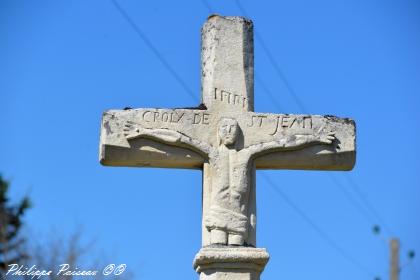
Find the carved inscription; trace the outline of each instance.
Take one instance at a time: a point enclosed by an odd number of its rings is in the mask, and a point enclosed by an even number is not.
[[[193,124],[203,124],[208,125],[210,124],[209,120],[210,116],[210,114],[206,113],[194,113],[193,122]]]
[[[182,119],[185,113],[179,113],[175,111],[170,112],[164,111],[163,112],[157,111],[145,111],[142,115],[142,119],[146,122],[158,122],[158,121],[162,122],[179,123]]]
[[[300,117],[288,116],[277,116],[275,128],[272,134],[271,132],[270,135],[274,135],[275,134],[279,131],[283,129],[294,128],[308,129],[312,129],[312,118],[309,116]]]
[[[251,117],[251,121],[248,125],[248,127],[256,126],[261,127],[263,126],[263,120],[267,118],[267,116],[263,115],[256,115],[258,116],[253,116]]]
[[[145,110],[147,111],[142,112],[141,117],[142,121],[149,123],[157,123],[155,122],[162,123],[187,123],[197,125],[210,125],[210,113],[196,112],[189,116],[186,115],[185,112],[156,110],[155,111],[149,110]]]
[[[236,105],[241,106],[246,109],[248,102],[247,98],[237,94],[226,91],[221,89],[215,88],[214,91],[214,99],[228,104]]]
[[[289,129],[306,129],[311,130],[313,125],[311,116],[292,116],[286,115],[278,116],[274,119],[270,118],[269,120],[267,115],[252,115],[250,119],[247,124],[248,127],[265,127],[269,126],[269,128],[272,132],[268,134],[273,135],[277,133],[282,130]]]
[[[298,129],[311,130],[313,127],[313,120],[310,116],[279,115],[271,117],[265,114],[252,114],[248,120],[244,125],[248,127],[264,128],[268,135],[273,135],[289,129]],[[211,125],[211,113],[204,111],[194,111],[188,114],[184,111],[176,110],[167,110],[157,109],[155,110],[146,110],[141,113],[141,120],[147,123],[165,123],[169,124],[171,123],[176,124],[181,123],[193,125],[204,125],[206,126]]]

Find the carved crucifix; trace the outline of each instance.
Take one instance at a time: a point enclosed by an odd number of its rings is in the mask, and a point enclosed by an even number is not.
[[[210,16],[202,29],[202,104],[196,108],[172,109],[156,109],[152,108],[123,110],[111,110],[104,113],[101,132],[100,160],[103,165],[120,166],[190,168],[203,170],[203,208],[202,245],[256,247],[256,206],[255,169],[294,169],[349,170],[353,167],[355,160],[355,125],[353,121],[330,116],[253,113],[254,103],[253,68],[253,27],[251,21],[238,17]]]

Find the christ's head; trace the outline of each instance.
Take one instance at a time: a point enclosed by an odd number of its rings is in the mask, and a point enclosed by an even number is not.
[[[234,145],[238,137],[239,131],[239,127],[237,122],[235,119],[227,118],[223,118],[219,121],[218,126],[218,133],[219,143],[228,146]]]

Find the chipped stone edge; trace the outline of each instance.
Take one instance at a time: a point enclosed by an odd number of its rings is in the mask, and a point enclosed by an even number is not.
[[[269,255],[265,248],[239,247],[224,247],[218,248],[204,247],[196,255],[193,262],[193,266],[197,273],[200,273],[206,270],[217,269],[242,269],[253,270],[259,272],[263,270],[269,259]]]

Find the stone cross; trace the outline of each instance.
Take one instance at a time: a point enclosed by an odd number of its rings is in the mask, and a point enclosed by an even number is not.
[[[268,260],[266,249],[256,248],[256,194],[255,177],[256,169],[351,170],[355,161],[355,123],[351,120],[331,116],[254,113],[253,56],[253,26],[251,21],[240,17],[225,17],[214,15],[209,17],[202,29],[202,103],[197,108],[163,109],[149,108],[106,111],[102,120],[100,147],[100,161],[103,165],[118,166],[187,168],[203,170],[202,209],[202,248],[194,260],[194,266],[202,280],[231,279],[257,279]]]

